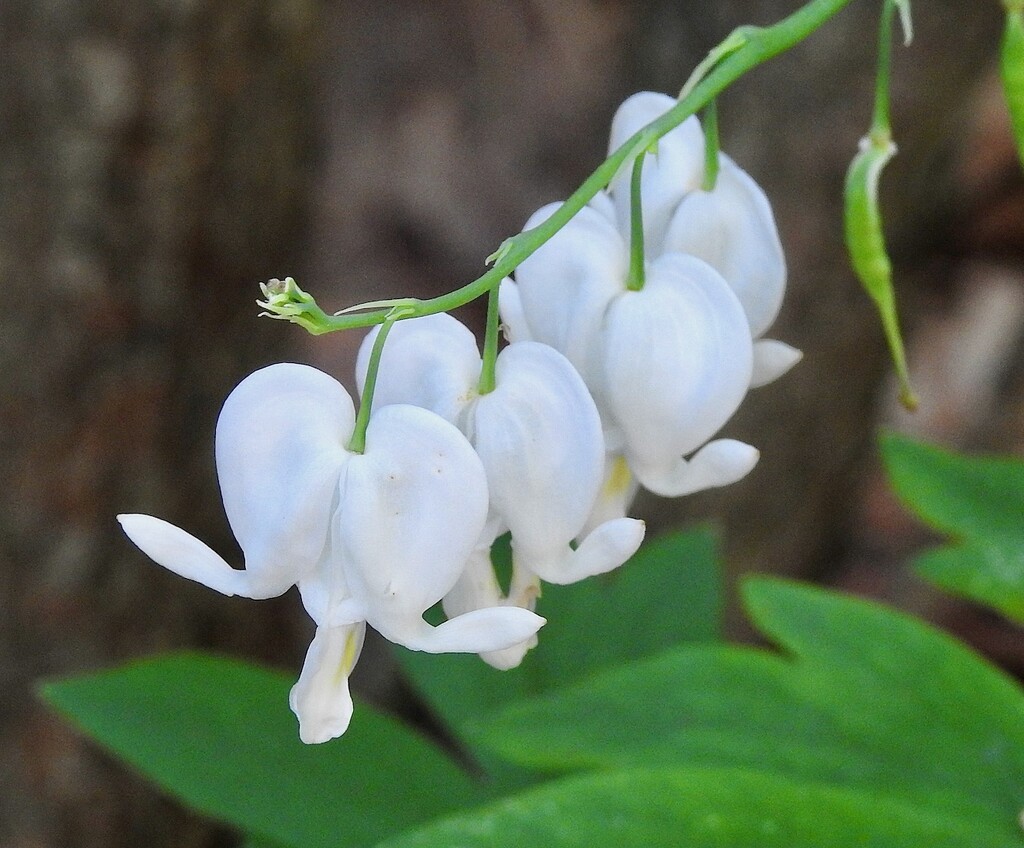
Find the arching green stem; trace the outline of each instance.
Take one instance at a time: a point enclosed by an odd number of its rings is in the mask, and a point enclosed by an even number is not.
[[[700,109],[747,72],[802,41],[853,1],[851,0],[813,0],[771,27],[741,27],[724,42],[731,49],[717,53],[715,63],[672,109],[637,132],[606,159],[562,205],[553,215],[536,227],[506,240],[492,256],[494,265],[478,279],[452,292],[432,299],[404,301],[412,306],[402,317],[414,317],[452,310],[482,296],[554,235],[610,181],[621,167]],[[329,316],[311,299],[293,301],[288,295],[275,295],[260,302],[268,315],[298,323],[314,335],[346,329],[373,326],[385,320],[391,310],[375,308],[365,312]]]
[[[630,291],[638,291],[643,288],[645,281],[645,255],[642,204],[642,172],[643,164],[647,151],[643,150],[637,156],[633,165],[630,187],[631,210],[630,215],[630,260],[629,269],[626,286]]]
[[[880,19],[877,59],[877,65],[874,104],[870,134],[873,141],[880,144],[886,144],[891,139],[890,96],[891,61],[893,23],[896,11],[896,3],[892,0],[885,0],[885,5]]]
[[[496,383],[495,369],[498,352],[500,321],[498,305],[499,301],[499,284],[492,287],[488,296],[488,305],[481,373],[478,383],[478,393],[482,395],[490,393],[494,390]]]
[[[717,111],[717,100],[712,99],[703,112],[703,125],[705,142],[704,155],[704,175],[702,185],[703,190],[709,192],[714,190],[717,180],[719,169],[719,137]]]
[[[365,451],[366,434],[371,412],[374,393],[382,353],[387,336],[398,318],[397,314],[387,316],[382,323],[373,344],[363,390],[352,436],[347,446],[348,450],[361,454]]]

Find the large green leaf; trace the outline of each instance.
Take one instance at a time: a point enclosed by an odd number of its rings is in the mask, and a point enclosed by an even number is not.
[[[456,727],[466,720],[529,695],[563,686],[596,670],[644,657],[681,642],[705,642],[719,639],[722,596],[714,533],[705,528],[669,535],[645,544],[629,562],[611,574],[569,586],[545,586],[537,610],[549,620],[540,632],[538,647],[531,651],[518,669],[497,672],[474,655],[424,655],[398,649],[400,661],[428,701],[447,722]]]
[[[864,792],[790,781],[776,776],[722,769],[680,769],[668,771],[640,770],[593,774],[555,782],[469,813],[463,813],[388,841],[378,848],[435,848],[452,845],[461,848],[521,848],[526,845],[554,848],[853,848],[1019,848],[1021,842],[1011,833],[957,816],[923,811],[905,803]]]
[[[455,764],[425,740],[399,724],[359,704],[349,731],[339,740],[318,747],[300,744],[295,723],[286,706],[290,681],[282,675],[234,660],[197,654],[162,656],[110,671],[46,684],[42,696],[86,733],[193,808],[280,845],[301,848],[363,846],[438,815],[481,800],[483,795]]]
[[[882,453],[894,488],[903,501],[925,521],[940,530],[953,536],[960,544],[927,553],[916,561],[916,569],[926,579],[953,593],[965,596],[995,608],[1016,621],[1024,624],[1024,461],[1012,458],[965,457],[894,434],[887,434],[881,438]]]
[[[547,770],[694,765],[741,767],[800,780],[888,795],[933,814],[960,817],[1006,833],[1015,832],[1017,816],[1024,803],[1024,697],[1016,683],[951,638],[911,618],[867,602],[781,581],[757,580],[746,583],[746,603],[757,625],[786,651],[785,656],[750,648],[694,646],[678,648],[629,666],[607,670],[575,686],[516,704],[468,725],[470,737],[520,765]]]

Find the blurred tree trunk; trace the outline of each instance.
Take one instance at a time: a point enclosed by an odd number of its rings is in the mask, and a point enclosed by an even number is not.
[[[291,614],[279,606],[229,601],[162,572],[125,541],[114,520],[115,511],[151,511],[189,528],[237,561],[219,505],[212,462],[212,430],[222,398],[247,371],[278,356],[287,336],[280,325],[256,321],[257,281],[293,268],[307,190],[312,113],[309,104],[314,8],[309,0],[176,0],[128,4],[107,0],[68,3],[15,1],[0,5],[0,268],[6,306],[0,315],[3,415],[0,433],[0,752],[0,844],[7,846],[200,846],[223,840],[210,826],[183,813],[83,742],[32,700],[34,680],[175,646],[204,645],[252,652],[293,665],[299,657]]]

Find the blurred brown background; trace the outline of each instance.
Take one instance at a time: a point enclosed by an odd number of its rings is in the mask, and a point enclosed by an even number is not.
[[[226,554],[237,556],[219,504],[211,456],[216,411],[231,387],[253,368],[285,358],[318,363],[348,383],[359,332],[312,340],[296,328],[256,318],[257,281],[292,273],[329,308],[383,296],[439,293],[477,277],[486,256],[538,206],[567,195],[601,159],[614,107],[636,89],[676,91],[704,52],[740,23],[770,23],[797,7],[795,0],[700,3],[614,0],[401,0],[159,0],[135,5],[103,0],[8,0],[0,5],[0,481],[0,846],[223,846],[235,838],[178,808],[81,740],[31,698],[33,681],[170,648],[209,647],[298,669],[309,633],[295,597],[260,603],[225,598],[160,571],[122,538],[112,517],[119,511],[152,512],[187,528]],[[1017,673],[1024,669],[1021,635],[985,613],[943,600],[909,576],[905,559],[929,539],[893,503],[878,472],[871,437],[880,420],[955,446],[1016,451],[1024,445],[1024,188],[994,74],[999,4],[941,0],[918,7],[916,43],[895,53],[894,116],[901,153],[885,176],[884,199],[922,408],[913,420],[894,411],[881,334],[842,257],[839,209],[843,173],[869,118],[877,4],[860,0],[804,45],[751,74],[719,103],[724,146],[769,191],[791,267],[789,296],[773,334],[804,349],[805,362],[777,384],[752,394],[727,432],[761,447],[762,463],[748,479],[726,491],[670,503],[645,498],[638,509],[659,528],[710,516],[723,524],[731,569],[783,571],[882,596],[955,627]],[[381,698],[396,697],[387,667],[363,660],[356,683]]]

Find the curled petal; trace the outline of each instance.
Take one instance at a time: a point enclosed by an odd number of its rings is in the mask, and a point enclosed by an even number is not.
[[[501,605],[506,601],[500,587],[491,562],[489,547],[478,547],[473,551],[455,585],[443,598],[443,608],[447,618],[453,618],[473,610]]]
[[[781,306],[786,286],[786,267],[781,243],[768,199],[755,181],[726,155],[721,154],[718,179],[713,191],[695,190],[682,199],[674,213],[665,238],[664,249],[693,255],[707,262],[725,278],[741,302],[748,319],[752,336],[760,337],[775,320]]]
[[[206,544],[174,525],[155,517],[139,514],[123,514],[116,516],[126,535],[145,553],[158,564],[179,575],[202,584],[227,596],[240,595],[250,597],[269,597],[287,590],[291,584],[284,586],[278,591],[274,591],[274,587],[259,587],[268,589],[268,594],[253,593],[248,572],[234,569]]]
[[[281,593],[314,570],[326,543],[341,469],[349,455],[344,445],[354,426],[354,409],[349,395],[337,381],[314,368],[295,364],[278,364],[259,370],[242,381],[227,398],[217,424],[216,455],[219,480],[228,521],[244,552],[246,568],[255,598]]]
[[[519,569],[514,570],[509,595],[505,597],[498,583],[491,561],[489,547],[479,547],[474,551],[456,585],[443,599],[443,609],[450,620],[471,611],[499,606],[516,606],[532,611],[540,592],[540,585],[537,576]],[[491,666],[501,670],[517,667],[530,649],[536,646],[537,639],[535,634],[530,638],[502,650],[481,652],[481,658]]]
[[[390,331],[383,349],[373,402],[375,410],[390,404],[406,403],[429,409],[454,424],[462,409],[471,398],[480,375],[481,361],[475,337],[467,327],[446,312],[399,321]],[[362,394],[372,346],[381,328],[377,327],[366,336],[360,348],[356,368],[357,385]]]
[[[735,411],[748,388],[752,371],[752,343],[746,318],[734,293],[717,272],[701,260],[680,254],[665,254],[650,265],[646,284],[641,291],[623,293],[609,309],[604,334],[605,391],[612,414],[625,435],[625,454],[642,484],[647,485],[638,468],[642,466],[649,477],[658,466],[666,472],[715,434]]]
[[[595,393],[595,400],[601,404],[594,380],[599,364],[595,357],[595,342],[606,310],[611,300],[624,290],[628,266],[628,253],[626,244],[612,223],[592,207],[584,207],[560,231],[520,265],[516,272],[521,307],[531,338],[555,348],[568,359]],[[540,209],[527,223],[527,230],[553,214],[558,205],[554,204]],[[513,323],[516,317],[502,315]]]
[[[353,711],[353,704],[349,689],[349,676],[361,653],[365,632],[365,622],[335,627],[318,626],[307,653],[300,677],[290,691],[289,704],[299,721],[299,733],[301,741],[307,744],[319,744],[340,736],[347,730]]]
[[[433,628],[422,619],[396,619],[380,632],[391,641],[413,650],[435,653],[487,653],[505,650],[533,639],[546,620],[532,611],[514,606],[498,606],[471,611],[450,619]]]
[[[627,518],[620,518],[603,523],[587,536],[575,551],[567,545],[558,550],[533,553],[525,550],[520,552],[513,536],[513,552],[516,559],[522,559],[526,566],[537,573],[541,579],[551,583],[565,585],[618,568],[636,552],[644,538],[645,526],[643,521]]]
[[[703,176],[704,136],[697,118],[692,116],[658,140],[655,155],[649,155],[644,159],[641,185],[645,244],[649,256],[660,253],[670,218],[683,197],[700,186]],[[612,122],[609,153],[618,148],[645,125],[655,120],[676,105],[677,101],[668,95],[651,92],[640,92],[627,99],[619,108]],[[630,226],[630,180],[632,165],[631,160],[613,178],[609,189],[615,204],[619,230],[628,234]]]
[[[803,355],[800,350],[780,341],[767,339],[761,339],[754,342],[753,347],[753,367],[751,381],[751,389],[763,386],[782,376],[800,361]]]
[[[632,463],[633,469],[641,483],[653,493],[667,497],[676,497],[690,494],[710,488],[728,485],[738,481],[753,469],[759,459],[759,452],[751,446],[735,440],[723,439],[709,442],[688,461],[680,458],[671,464],[644,465],[640,459]]]
[[[413,406],[399,404],[382,407],[372,415],[367,429],[365,453],[347,462],[341,484],[335,554],[344,565],[348,592],[365,609],[368,623],[387,637],[400,632],[417,632],[424,611],[450,592],[481,535],[488,509],[487,483],[483,467],[468,441],[456,428],[432,412]]]

